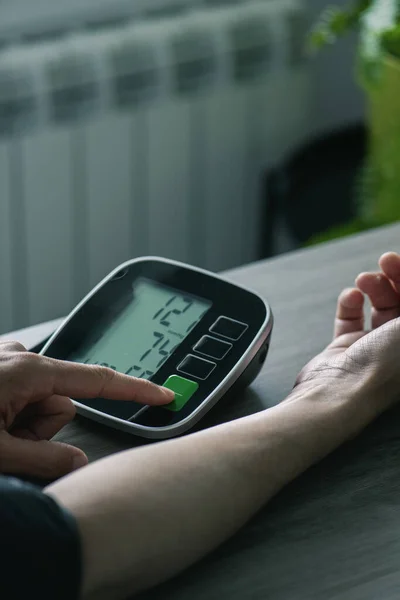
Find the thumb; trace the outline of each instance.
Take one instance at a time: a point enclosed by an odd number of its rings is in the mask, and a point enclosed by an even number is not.
[[[63,476],[86,465],[88,460],[85,454],[77,448],[66,444],[44,440],[40,441],[35,441],[18,438],[11,435],[3,431],[0,435],[0,472],[15,475],[26,475],[35,477],[41,479],[52,480]]]

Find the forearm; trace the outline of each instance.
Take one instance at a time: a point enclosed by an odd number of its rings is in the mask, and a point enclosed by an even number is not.
[[[356,432],[351,423],[354,411],[349,400],[335,399],[329,402],[320,401],[324,390],[316,390],[311,393],[259,414],[182,438],[130,451],[98,462],[52,485],[47,492],[53,495],[76,516],[82,535],[84,558],[84,598],[121,598],[167,579],[199,559],[233,534],[269,499],[287,483],[339,445]]]

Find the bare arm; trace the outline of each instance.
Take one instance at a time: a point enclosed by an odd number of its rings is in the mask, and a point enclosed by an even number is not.
[[[123,598],[167,579],[192,564],[232,535],[275,494],[287,483],[361,429],[373,417],[361,410],[357,398],[332,398],[332,393],[323,387],[316,386],[312,391],[296,393],[286,402],[268,411],[179,439],[137,449],[102,460],[50,486],[47,491],[76,516],[82,536],[84,552],[83,598]]]

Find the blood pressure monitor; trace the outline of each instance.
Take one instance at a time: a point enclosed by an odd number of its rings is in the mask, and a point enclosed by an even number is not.
[[[248,385],[257,375],[267,355],[273,323],[272,313],[267,302],[256,294],[209,272],[162,258],[147,257],[132,260],[123,264],[113,271],[83,299],[46,343],[40,354],[59,359],[87,364],[101,365],[129,375],[150,380],[175,391],[175,399],[171,404],[161,407],[144,406],[138,403],[97,398],[89,400],[73,399],[77,412],[91,419],[145,438],[163,439],[179,435],[189,430],[225,395],[234,388]]]

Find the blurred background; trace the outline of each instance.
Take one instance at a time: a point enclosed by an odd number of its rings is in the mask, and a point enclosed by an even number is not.
[[[352,36],[311,59],[304,51],[307,32],[326,2],[317,0],[0,0],[0,333],[62,316],[111,269],[131,257],[153,254],[189,262],[214,271],[225,270],[312,243],[314,237],[351,218],[355,210],[352,191],[356,172],[365,152],[364,101],[353,74],[356,38]]]

